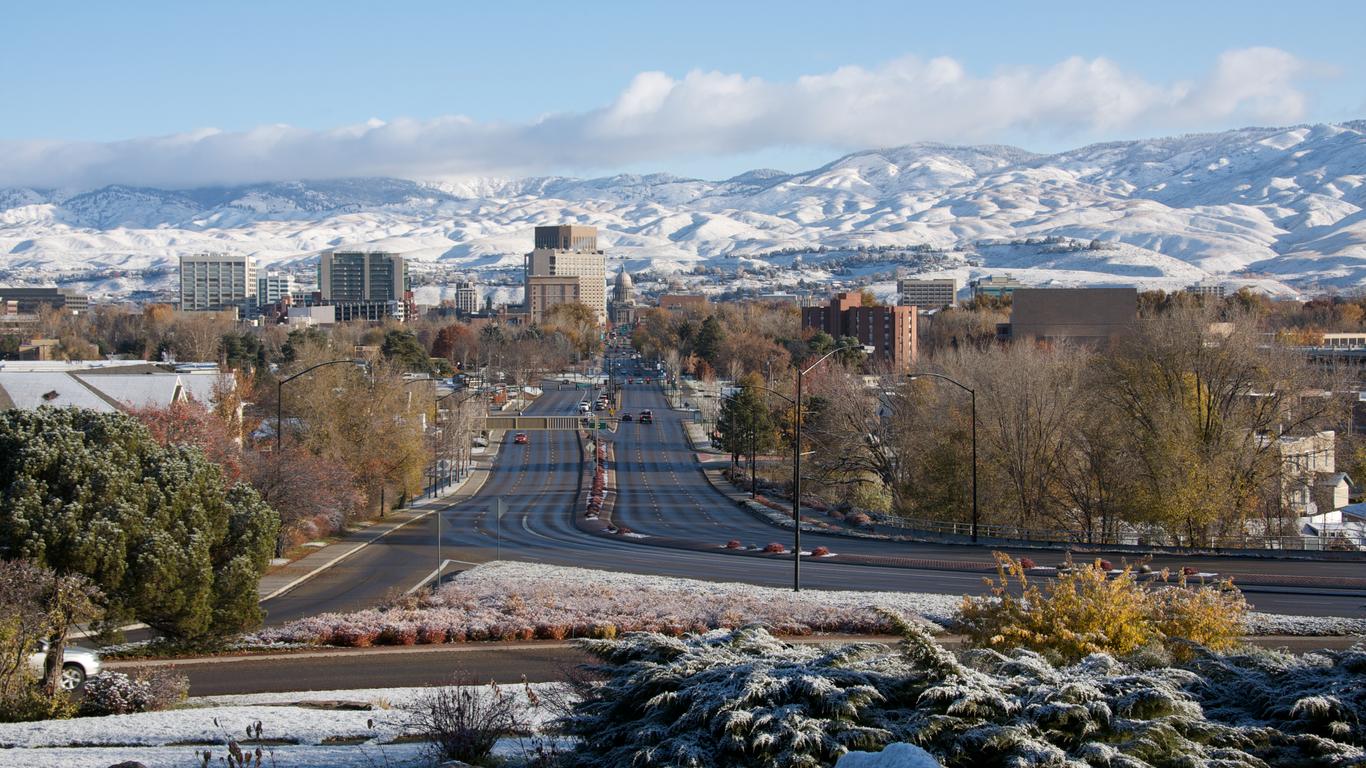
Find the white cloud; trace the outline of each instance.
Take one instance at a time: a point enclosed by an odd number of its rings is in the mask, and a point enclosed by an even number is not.
[[[618,167],[688,155],[733,155],[784,146],[830,146],[854,149],[926,140],[968,143],[1034,136],[1058,138],[1108,136],[1121,132],[1204,129],[1249,123],[1291,123],[1303,118],[1307,99],[1296,83],[1316,73],[1311,65],[1278,48],[1250,48],[1224,52],[1210,72],[1190,80],[1154,84],[1106,59],[1068,58],[1046,69],[1012,68],[977,77],[954,59],[902,57],[875,68],[848,66],[782,83],[720,72],[692,71],[680,79],[658,72],[639,73],[610,105],[582,112],[547,116],[526,124],[480,123],[458,115],[427,120],[379,120],[322,131],[267,124],[241,133],[207,130],[114,142],[0,141],[0,186],[89,187],[112,183],[176,187],[287,179],[382,175],[418,178],[537,173],[558,169]]]

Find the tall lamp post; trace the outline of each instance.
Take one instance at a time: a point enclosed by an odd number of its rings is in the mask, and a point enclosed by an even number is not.
[[[794,439],[794,467],[792,509],[792,515],[794,526],[794,592],[800,591],[800,556],[801,552],[800,539],[801,464],[802,448],[802,404],[804,376],[826,360],[838,353],[859,350],[869,354],[875,349],[866,345],[848,345],[838,347],[828,352],[804,368],[796,367],[796,375],[794,408],[795,416]]]
[[[276,435],[275,444],[275,479],[277,490],[280,482],[281,456],[283,448],[282,397],[283,385],[308,373],[319,368],[339,364],[350,364],[368,367],[369,363],[365,360],[355,359],[339,359],[319,363],[281,379],[277,379],[277,418],[275,428]],[[283,557],[283,531],[277,536],[276,551],[276,557]]]
[[[910,380],[924,377],[941,379],[956,386],[969,394],[971,406],[972,485],[971,542],[977,544],[979,517],[977,473],[977,418],[975,390],[954,379],[941,374],[925,372],[907,374]]]

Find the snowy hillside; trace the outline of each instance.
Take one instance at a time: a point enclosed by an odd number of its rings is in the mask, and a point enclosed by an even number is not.
[[[1027,282],[1058,284],[1130,284],[1173,289],[1206,278],[1288,292],[1320,287],[1345,289],[1366,284],[1366,120],[1346,124],[1246,129],[1224,133],[1095,145],[1049,156],[1001,146],[960,147],[924,144],[854,153],[815,170],[793,174],[761,169],[717,182],[654,174],[583,180],[570,178],[480,179],[435,183],[388,179],[343,179],[172,191],[114,186],[93,190],[0,189],[0,280],[76,282],[97,293],[169,286],[179,254],[208,251],[252,254],[265,263],[302,266],[326,248],[357,246],[405,252],[423,269],[475,272],[490,280],[520,265],[535,225],[562,223],[596,224],[614,262],[665,279],[712,266],[769,289],[830,279],[877,283],[901,271],[970,276],[1008,271]],[[917,247],[939,253],[938,261],[910,257]],[[1105,248],[1082,248],[1096,238]]]

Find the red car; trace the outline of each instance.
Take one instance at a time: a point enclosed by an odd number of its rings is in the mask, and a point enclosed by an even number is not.
[[[514,437],[514,444],[523,445],[529,444],[529,439],[527,433],[517,433]]]

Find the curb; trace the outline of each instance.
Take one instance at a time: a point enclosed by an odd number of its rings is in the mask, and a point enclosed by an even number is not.
[[[486,481],[492,469],[492,462],[496,460],[501,450],[501,441],[498,449],[490,458],[490,467],[484,470],[478,481],[463,498],[454,501],[444,502],[444,505],[435,506],[391,527],[348,551],[341,554],[324,564],[280,587],[268,594],[259,598],[258,603],[263,603],[284,594],[332,567],[393,532],[413,522],[424,519],[434,513],[444,511],[477,495]],[[466,485],[474,482],[474,477],[466,479]],[[466,490],[463,486],[452,495]]]

